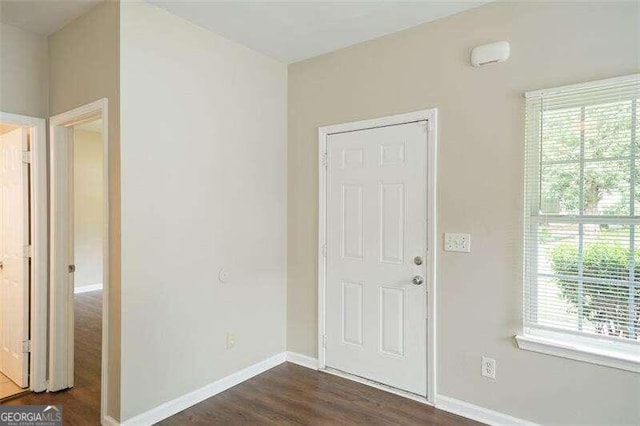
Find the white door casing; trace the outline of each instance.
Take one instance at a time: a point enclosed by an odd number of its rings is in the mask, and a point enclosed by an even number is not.
[[[427,248],[427,120],[327,135],[326,224],[326,367],[338,370],[424,397],[427,397],[427,286],[426,282]],[[423,282],[418,286],[411,281],[418,276]],[[418,266],[415,257],[421,258]]]
[[[49,369],[48,391],[55,391],[74,386],[74,303],[73,273],[68,267],[73,264],[73,157],[72,134],[73,126],[102,118],[103,172],[103,212],[105,220],[103,226],[103,272],[101,370],[101,419],[103,424],[108,422],[107,396],[109,392],[109,297],[110,293],[109,268],[110,243],[109,238],[109,137],[108,100],[104,98],[57,115],[50,118],[50,164],[51,188],[50,207],[51,213],[50,256],[51,278],[49,306],[50,339],[49,354]]]
[[[22,346],[29,340],[29,175],[28,163],[23,160],[24,152],[28,151],[28,129],[20,128],[0,136],[0,208],[2,212],[0,218],[0,260],[2,264],[0,271],[0,316],[0,370],[20,387],[28,387],[28,370],[29,366],[28,349]]]

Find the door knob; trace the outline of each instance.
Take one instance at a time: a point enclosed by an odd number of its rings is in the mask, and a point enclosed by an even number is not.
[[[68,267],[68,271],[69,273],[73,273],[77,270],[76,269],[75,265],[69,265]]]
[[[421,276],[417,275],[413,277],[412,282],[415,285],[422,285],[424,282],[424,278]]]

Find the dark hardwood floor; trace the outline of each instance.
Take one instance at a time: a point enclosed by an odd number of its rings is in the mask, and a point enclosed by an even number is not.
[[[478,423],[393,394],[328,374],[315,371],[289,363],[285,363],[171,417],[160,423],[164,425],[198,424],[203,425],[274,424],[325,425],[474,425]],[[63,405],[63,423],[75,425],[98,425],[100,421],[101,292],[97,291],[75,295],[75,388],[53,393],[32,393],[3,402],[9,404]]]
[[[319,372],[289,363],[285,363],[177,414],[163,421],[160,425],[181,425],[188,424],[211,425],[265,424],[308,425],[478,425],[478,423],[390,393],[325,373]]]
[[[63,405],[63,419],[65,424],[82,425],[100,425],[100,383],[101,361],[101,323],[102,291],[94,291],[75,295],[74,309],[75,315],[75,339],[74,343],[75,357],[75,388],[53,393],[44,392],[27,394],[2,403],[9,405]]]

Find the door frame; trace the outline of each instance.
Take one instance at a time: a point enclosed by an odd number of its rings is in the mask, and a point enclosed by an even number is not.
[[[30,291],[31,297],[29,308],[30,347],[29,366],[29,389],[35,392],[41,392],[47,390],[47,326],[48,240],[48,223],[47,157],[46,124],[45,119],[24,115],[4,112],[0,112],[0,122],[30,128],[31,142],[30,146],[31,156],[30,179],[30,199],[31,207],[30,212],[31,254],[32,260],[30,268]]]
[[[69,288],[67,279],[70,250],[70,243],[68,231],[72,212],[71,203],[73,195],[70,190],[73,168],[69,137],[72,126],[97,119],[102,117],[103,171],[103,286],[102,309],[101,364],[101,419],[105,418],[108,391],[109,321],[109,296],[110,292],[109,269],[109,165],[108,102],[106,97],[96,101],[57,115],[50,118],[51,218],[50,265],[51,269],[50,326],[49,389],[55,391],[73,386],[74,376],[74,304],[74,288]]]
[[[424,110],[372,119],[320,127],[318,131],[318,154],[319,158],[318,187],[318,233],[317,262],[318,274],[317,278],[318,298],[318,370],[326,370],[326,287],[327,265],[326,259],[327,203],[327,137],[332,134],[423,121],[427,122],[427,210],[427,254],[426,258],[427,314],[427,361],[427,400],[407,393],[409,397],[434,405],[436,393],[436,262],[437,242],[436,225],[437,129],[437,107]],[[376,386],[403,395],[403,391],[382,386]],[[360,378],[350,377],[361,382],[374,384]]]

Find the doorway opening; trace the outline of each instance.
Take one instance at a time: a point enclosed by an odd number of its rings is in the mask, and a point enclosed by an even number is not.
[[[46,336],[47,252],[46,237],[47,231],[46,208],[46,158],[45,123],[43,119],[8,113],[0,112],[0,402],[29,391],[41,391],[46,389]]]
[[[24,255],[24,247],[30,245],[29,212],[29,184],[30,174],[29,165],[23,160],[23,152],[28,152],[30,140],[29,129],[13,125],[3,124],[0,127],[0,282],[0,400],[22,393],[28,388],[29,381],[28,372],[28,354],[23,349],[23,341],[28,340],[29,328],[29,305],[30,259]]]
[[[426,403],[435,404],[435,297],[436,213],[435,202],[437,109],[421,111],[376,119],[319,128],[319,173],[318,322],[319,326],[318,361],[320,370],[345,377]]]
[[[51,186],[51,276],[50,321],[49,392],[72,388],[101,409],[101,419],[94,419],[99,423],[106,413],[108,346],[108,291],[109,287],[108,248],[108,134],[107,100],[103,99],[50,118]]]
[[[69,277],[73,293],[73,387],[87,398],[95,402],[96,407],[100,402],[100,379],[102,340],[101,327],[103,290],[104,204],[104,187],[102,125],[102,118],[82,123],[71,127],[71,155],[72,159],[69,163],[73,171],[70,182],[70,193],[72,204],[70,245],[71,249],[71,269]]]

